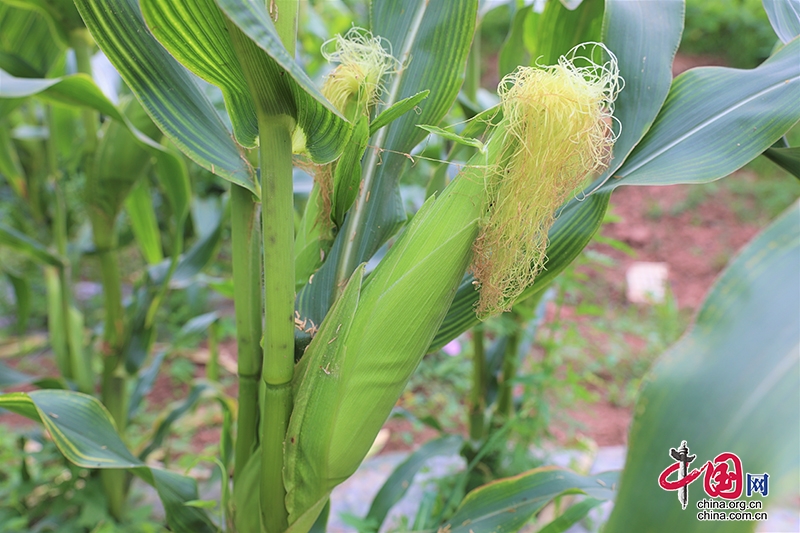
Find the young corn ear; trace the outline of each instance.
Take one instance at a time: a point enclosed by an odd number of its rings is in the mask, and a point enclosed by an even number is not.
[[[383,91],[382,81],[385,75],[396,70],[397,62],[384,48],[384,40],[361,28],[353,27],[344,36],[338,35],[322,45],[322,54],[329,62],[337,65],[325,79],[322,89],[323,95],[352,122],[358,122],[361,117],[369,117],[371,107],[377,103]],[[320,216],[319,222],[323,227],[330,226],[331,202],[334,186],[333,167],[337,164],[333,163],[319,169],[314,178],[319,188]]]
[[[548,231],[553,222],[556,209],[583,184],[587,176],[602,169],[608,161],[615,138],[611,126],[613,107],[620,80],[615,56],[600,43],[577,46],[555,65],[547,67],[520,67],[502,80],[499,89],[504,117],[502,162],[489,170],[487,177],[488,215],[476,243],[472,269],[481,291],[477,312],[482,317],[505,310],[534,279],[545,263]],[[605,64],[596,64],[590,58],[602,49],[610,58]],[[589,57],[579,55],[588,47]]]
[[[323,95],[331,101],[334,106],[355,124],[353,135],[338,161],[316,167],[314,171],[315,185],[310,196],[296,240],[296,284],[299,289],[322,264],[325,256],[332,246],[336,227],[342,223],[346,211],[350,208],[357,194],[361,176],[360,161],[365,150],[369,129],[369,117],[371,109],[378,101],[383,90],[382,81],[385,75],[396,70],[399,64],[384,47],[391,48],[382,38],[373,36],[369,31],[353,27],[344,36],[339,35],[323,44],[322,53],[327,60],[337,65],[326,78],[322,88]]]

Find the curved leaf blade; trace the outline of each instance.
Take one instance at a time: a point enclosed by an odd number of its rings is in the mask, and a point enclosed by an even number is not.
[[[145,24],[136,0],[74,0],[79,12],[96,42],[112,63],[155,123],[178,148],[201,166],[214,173],[259,195],[259,191],[252,177],[252,169],[214,108],[201,91],[192,77],[155,39]]]
[[[595,183],[604,183],[622,164],[651,127],[669,92],[672,81],[672,63],[682,36],[684,17],[684,2],[680,0],[653,2],[632,2],[628,0],[607,0],[604,15],[602,38],[607,47],[617,56],[621,77],[625,84],[615,103],[614,116],[620,121],[622,128],[613,150],[613,158],[609,167]]]
[[[796,38],[757,68],[750,70],[710,67],[693,69],[675,78],[665,103],[653,126],[625,163],[603,187],[609,190],[621,185],[662,185],[682,183],[701,183],[724,177],[765,151],[800,119],[800,72],[800,63],[796,60],[800,52],[800,38]]]
[[[762,0],[765,11],[776,34],[783,43],[787,43],[800,34],[800,3],[796,0]]]
[[[7,71],[16,76],[23,77],[44,78],[59,57],[64,53],[64,45],[60,39],[53,38],[59,34],[51,32],[51,27],[45,16],[35,9],[22,9],[4,3],[0,5],[0,62],[0,68]]]
[[[552,65],[558,63],[559,58],[575,46],[581,43],[600,40],[604,7],[604,0],[582,0],[577,7],[569,8],[561,1],[546,3],[542,13],[538,13],[532,9],[528,12],[524,22],[524,32],[523,41],[533,61],[543,65]]]
[[[607,500],[613,498],[617,472],[609,472],[593,476],[582,476],[573,472],[555,467],[543,467],[509,478],[498,480],[478,488],[469,493],[462,502],[454,515],[441,528],[454,533],[493,533],[497,531],[517,531],[537,512],[559,495],[573,493],[583,493],[598,499]]]
[[[403,498],[410,487],[411,483],[418,472],[430,458],[443,455],[457,455],[464,441],[460,435],[449,435],[429,441],[424,444],[399,465],[395,469],[377,493],[364,520],[377,524],[376,531],[378,531],[392,507]]]
[[[140,0],[141,10],[151,32],[166,49],[189,70],[199,77],[221,89],[236,138],[240,144],[250,147],[255,146],[258,133],[256,111],[242,70],[233,48],[223,15],[213,0],[172,1],[154,0]]]
[[[81,393],[57,390],[41,390],[28,393],[10,393],[0,395],[0,406],[29,418],[40,421],[49,432],[59,450],[71,462],[85,468],[128,469],[156,488],[165,507],[168,523],[173,530],[184,531],[212,532],[216,530],[204,512],[200,509],[185,506],[184,502],[198,499],[196,482],[192,479],[175,473],[148,467],[129,452],[117,433],[109,413],[96,398]]]
[[[773,146],[765,151],[763,155],[796,177],[800,179],[800,147],[775,147]]]
[[[306,139],[306,147],[314,161],[320,163],[330,162],[338,157],[347,142],[352,127],[326,99],[304,71],[294,60],[283,45],[266,8],[266,3],[259,0],[216,0],[217,4],[224,13],[244,34],[248,38],[266,54],[269,62],[274,62],[289,75],[288,79],[277,69],[270,73],[276,75],[277,80],[270,80],[269,92],[253,96],[278,102],[284,96],[288,96],[295,106],[293,114]],[[289,95],[273,94],[287,89]]]
[[[797,498],[797,476],[800,465],[800,403],[796,402],[800,379],[800,362],[797,354],[800,341],[797,319],[800,314],[800,277],[796,274],[800,258],[800,203],[796,203],[743,250],[726,269],[710,291],[690,332],[658,359],[643,383],[630,433],[628,453],[617,500],[606,529],[608,533],[633,531],[732,532],[753,531],[753,522],[699,522],[694,512],[698,499],[706,497],[700,482],[688,488],[688,509],[683,511],[675,493],[662,490],[657,481],[661,472],[670,465],[669,450],[685,439],[698,460],[691,466],[698,468],[721,452],[731,452],[740,456],[744,472],[770,474],[769,496],[765,502]]]
[[[43,264],[50,265],[61,269],[66,264],[66,260],[57,254],[49,251],[45,246],[12,228],[0,223],[0,245],[5,245],[38,261]]]

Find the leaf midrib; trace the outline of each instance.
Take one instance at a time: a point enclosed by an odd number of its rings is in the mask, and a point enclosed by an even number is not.
[[[675,139],[640,162],[634,165],[623,174],[619,174],[619,177],[624,178],[630,175],[643,167],[695,134],[743,106],[768,93],[785,86],[793,82],[800,81],[800,74],[786,80],[783,80],[768,87],[726,109],[702,122],[684,134]]]

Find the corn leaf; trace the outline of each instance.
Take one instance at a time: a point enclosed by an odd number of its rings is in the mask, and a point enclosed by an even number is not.
[[[22,9],[0,2],[0,68],[18,77],[44,78],[57,60],[64,52],[65,45],[63,41],[54,39],[54,35],[46,18],[38,12],[30,9]]]
[[[112,228],[129,192],[145,173],[151,161],[151,152],[137,142],[134,136],[124,122],[117,120],[109,122],[100,139],[96,150],[91,160],[91,165],[87,170],[87,180],[85,190],[85,198],[90,218],[103,214],[104,220],[100,223]],[[135,100],[130,100],[127,111],[139,114],[139,119],[152,124],[147,116]],[[154,133],[160,137],[160,133],[156,128]]]
[[[627,0],[606,0],[603,27],[603,41],[617,57],[621,77],[624,81],[624,89],[620,92],[614,107],[614,116],[623,125],[613,149],[612,160],[608,168],[595,182],[595,186],[605,182],[622,164],[651,127],[669,92],[672,81],[672,63],[682,36],[684,13],[684,1],[644,2],[631,2]]]
[[[204,168],[232,182],[247,188],[258,195],[258,188],[253,180],[251,168],[212,105],[200,90],[192,76],[158,43],[146,27],[136,0],[76,0],[75,4],[95,41],[118,71],[157,126],[179,149]]]
[[[378,130],[394,121],[409,111],[413,109],[430,94],[430,90],[424,90],[414,95],[399,101],[383,111],[370,123],[369,136],[374,135]]]
[[[684,512],[674,492],[663,491],[657,482],[660,473],[672,463],[668,450],[686,440],[697,460],[690,467],[698,468],[724,451],[739,455],[744,473],[769,474],[769,494],[764,503],[793,500],[797,496],[800,438],[800,405],[797,401],[800,370],[797,353],[800,338],[796,317],[800,316],[800,277],[796,274],[800,258],[800,203],[796,203],[745,248],[726,269],[710,291],[697,316],[695,324],[682,339],[660,357],[643,381],[630,434],[628,453],[615,507],[605,530],[610,533],[635,531],[730,532],[753,532],[755,522],[698,522],[695,510],[698,499],[706,498],[701,481],[688,487],[688,508]]]
[[[283,46],[268,12],[266,3],[259,0],[216,0],[219,7],[252,44],[260,50],[262,55],[258,60],[264,70],[257,78],[261,83],[254,97],[259,100],[259,107],[270,114],[289,114],[295,118],[306,139],[306,148],[314,161],[320,163],[330,162],[338,157],[347,142],[352,127],[325,98],[310,79]],[[239,55],[240,60],[248,59]],[[284,70],[289,76],[283,75]]]
[[[10,129],[6,123],[0,123],[0,175],[3,175],[9,183],[16,194],[23,198],[27,197],[27,186],[25,172],[20,163],[18,154],[10,135]]]
[[[140,180],[133,188],[125,202],[125,206],[134,235],[145,260],[150,265],[159,264],[164,258],[161,243],[161,238],[150,192],[149,185],[146,180]]]
[[[362,167],[361,162],[368,141],[369,123],[367,117],[362,117],[357,121],[352,135],[342,155],[336,163],[334,171],[334,186],[332,204],[332,217],[335,224],[340,227],[347,211],[351,208],[360,188]]]
[[[525,30],[526,20],[529,14],[533,12],[533,5],[519,7],[514,14],[511,24],[510,30],[498,56],[498,74],[501,79],[521,65],[530,63],[530,54],[526,48],[525,43]]]
[[[129,452],[118,435],[108,412],[97,399],[87,395],[70,391],[43,390],[27,393],[11,393],[0,395],[0,407],[41,422],[48,431],[59,450],[72,463],[83,468],[127,469],[156,488],[165,508],[168,524],[174,531],[185,531],[210,532],[216,530],[205,513],[200,509],[185,506],[184,502],[198,499],[196,482],[190,478],[162,470],[148,467]]]
[[[26,329],[27,323],[30,316],[31,308],[31,284],[28,278],[6,271],[5,273],[13,289],[16,306],[16,322],[15,326],[18,333],[22,334]]]
[[[57,254],[49,251],[45,246],[12,228],[0,223],[0,246],[6,246],[28,256],[42,264],[50,265],[61,269],[65,264],[66,260]]]
[[[763,0],[763,5],[772,26],[776,34],[783,43],[787,43],[800,34],[800,5],[794,0]]]
[[[569,9],[561,2],[547,2],[542,13],[538,13],[534,10],[529,10],[524,22],[523,40],[529,54],[533,61],[543,65],[549,65],[556,64],[560,56],[565,54],[576,45],[586,42],[595,42],[600,40],[604,5],[603,0],[583,0],[575,9]]]
[[[223,15],[213,0],[187,1],[141,0],[140,4],[143,16],[154,37],[169,51],[171,55],[197,76],[221,89],[237,141],[244,146],[255,147],[258,130],[255,108],[242,70],[233,48]]]
[[[765,151],[763,155],[782,168],[796,177],[800,179],[800,147],[777,147],[773,146]]]
[[[499,531],[517,531],[536,513],[556,497],[565,494],[584,493],[597,499],[608,500],[614,497],[614,486],[617,476],[617,472],[609,472],[594,476],[582,476],[572,472],[555,467],[543,467],[509,478],[498,480],[474,490],[466,496],[455,513],[440,529],[456,533],[493,533]]]
[[[446,455],[448,456],[457,455],[464,442],[463,438],[458,435],[448,435],[427,442],[411,454],[402,463],[398,465],[380,489],[373,500],[364,521],[376,524],[375,531],[379,530],[391,508],[405,496],[415,476],[431,457]]]
[[[604,501],[596,498],[586,498],[572,505],[562,514],[542,528],[538,533],[562,533],[566,531],[581,520],[585,518],[590,511],[596,507],[604,503]]]
[[[796,60],[800,52],[800,36],[785,46],[760,66],[751,70],[711,67],[698,68],[685,72],[674,80],[666,101],[651,129],[610,181],[604,185],[604,189],[612,189],[620,185],[662,185],[682,183],[701,183],[721,178],[736,170],[766,150],[790,129],[800,118],[800,73],[800,63]]]
[[[420,124],[418,127],[430,133],[462,145],[472,147],[477,149],[481,152],[484,152],[485,148],[484,143],[477,139],[468,137],[461,136],[453,132],[451,132],[435,126],[425,125]]]

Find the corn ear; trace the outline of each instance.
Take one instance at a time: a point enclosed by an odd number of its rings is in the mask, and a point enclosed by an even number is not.
[[[484,209],[484,158],[492,156],[490,147],[488,154],[481,154],[452,182],[439,199],[430,198],[411,221],[406,231],[363,285],[351,323],[347,323],[341,309],[354,307],[351,301],[362,270],[357,270],[301,361],[295,391],[295,406],[287,433],[284,478],[287,491],[287,505],[290,525],[326,497],[335,486],[345,480],[357,469],[440,325],[470,260],[472,243],[477,236]],[[337,330],[335,341],[330,332]]]

